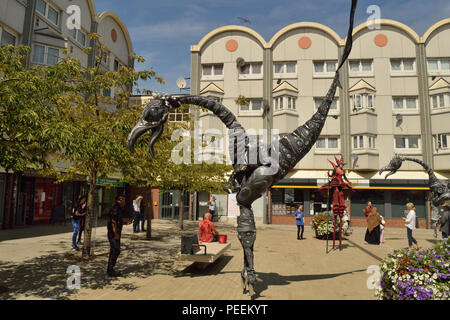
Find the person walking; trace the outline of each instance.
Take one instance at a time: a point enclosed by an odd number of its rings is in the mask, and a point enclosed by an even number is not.
[[[141,203],[143,198],[140,194],[134,201],[133,199],[133,212],[134,210],[133,217],[133,231],[134,233],[138,233],[139,231],[139,224],[142,218],[141,217]]]
[[[366,206],[363,211],[365,217],[367,218],[372,211],[373,209],[372,202],[370,201],[368,201]]]
[[[140,202],[140,207],[141,223],[141,231],[143,232],[147,231],[145,229],[145,218],[146,220],[145,211],[144,202],[143,197]]]
[[[384,216],[381,216],[382,222],[381,220],[380,229],[380,245],[385,243],[384,237],[385,227],[385,221],[383,217]]]
[[[406,207],[408,211],[407,217],[402,217],[403,220],[405,220],[405,224],[407,231],[407,235],[409,247],[409,249],[412,249],[412,245],[414,243],[419,250],[419,246],[416,240],[413,236],[412,233],[415,228],[416,230],[416,215],[414,203],[410,202],[406,204]]]
[[[297,209],[294,214],[295,218],[296,216],[297,234],[297,240],[301,240],[303,239],[304,225],[304,218],[303,205],[298,205]],[[300,233],[301,230],[301,235]]]
[[[131,221],[124,223],[123,220],[123,209],[125,205],[125,197],[122,195],[118,195],[115,200],[115,204],[113,206],[110,210],[109,215],[109,220],[107,226],[107,234],[110,245],[110,251],[108,260],[107,273],[108,277],[117,277],[122,275],[119,273],[115,272],[114,268],[117,260],[120,253],[120,241],[122,229],[123,225],[131,224]]]
[[[437,232],[438,226],[440,222],[441,214],[440,216],[439,210],[436,206],[432,205],[431,206],[431,221],[434,233],[434,237],[437,238]]]
[[[374,244],[379,245],[380,243],[380,225],[382,221],[382,219],[378,212],[376,207],[373,207],[371,212],[370,213],[367,218],[367,225],[368,225],[365,236],[365,244]]]
[[[73,249],[78,251],[80,250],[77,245],[77,237],[80,231],[80,228],[81,218],[85,216],[87,212],[87,207],[81,204],[85,204],[86,198],[85,196],[79,196],[79,197],[73,209],[72,210],[72,220],[73,228],[72,243],[72,247]]]
[[[440,230],[442,234],[442,239],[446,239],[449,237],[450,231],[450,210],[448,206],[444,206],[444,210],[440,218]]]
[[[85,228],[86,213],[80,217],[80,228],[79,230],[77,244],[81,244],[81,240],[82,234]],[[80,205],[81,207],[81,212],[83,212],[87,213],[87,197],[83,195],[82,200]]]
[[[209,212],[212,216],[211,222],[212,221],[214,221],[214,219],[216,211],[216,200],[215,196],[212,196],[211,200],[209,201],[208,202],[209,208]]]

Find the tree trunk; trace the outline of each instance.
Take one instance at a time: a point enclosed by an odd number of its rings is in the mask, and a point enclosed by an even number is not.
[[[184,230],[183,225],[184,206],[185,191],[183,190],[181,190],[181,201],[179,215],[179,228],[180,230]]]
[[[94,210],[94,206],[96,186],[96,175],[94,174],[91,178],[90,176],[91,182],[89,188],[87,200],[87,212],[85,220],[84,240],[82,252],[82,256],[83,258],[91,256],[91,239],[93,222]]]
[[[189,220],[193,221],[194,220],[193,213],[193,208],[192,204],[193,200],[193,196],[191,192],[189,195]]]
[[[147,211],[146,209],[147,228],[146,233],[146,239],[149,240],[151,239],[151,221],[153,217],[153,196],[152,189],[150,186],[150,205],[148,209]]]

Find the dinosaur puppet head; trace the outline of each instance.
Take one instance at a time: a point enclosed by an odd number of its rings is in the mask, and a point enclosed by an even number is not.
[[[128,141],[128,148],[132,153],[134,150],[134,145],[138,138],[146,132],[151,129],[152,133],[149,145],[149,152],[153,158],[154,155],[153,146],[156,141],[161,135],[164,129],[164,125],[167,120],[170,110],[171,103],[175,103],[175,100],[168,96],[158,95],[154,95],[153,99],[146,105],[137,123],[128,135],[127,143]]]
[[[385,171],[390,171],[385,177],[386,180],[388,176],[395,174],[402,164],[402,160],[400,157],[396,156],[390,161],[390,162],[388,165],[380,169],[379,174],[383,173]]]

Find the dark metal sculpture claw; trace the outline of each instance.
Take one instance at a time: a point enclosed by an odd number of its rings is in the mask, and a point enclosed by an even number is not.
[[[396,155],[390,162],[387,166],[383,167],[379,172],[380,176],[384,171],[391,171],[386,175],[385,179],[389,176],[396,173],[401,166],[404,161],[410,161],[415,162],[419,164],[426,170],[429,177],[429,184],[431,195],[431,200],[434,206],[438,207],[450,199],[450,183],[446,183],[438,179],[431,168],[424,162],[418,159],[406,157],[401,157]]]

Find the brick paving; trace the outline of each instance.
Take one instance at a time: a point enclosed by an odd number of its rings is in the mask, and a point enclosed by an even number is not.
[[[32,237],[22,238],[20,233],[29,234],[28,229],[0,230],[0,299],[53,299],[120,300],[134,299],[193,300],[250,300],[249,296],[242,293],[239,273],[242,268],[243,256],[233,223],[217,223],[218,230],[227,235],[232,247],[216,262],[203,270],[199,270],[190,262],[179,260],[180,248],[180,232],[175,221],[153,220],[152,232],[153,240],[145,241],[143,233],[133,234],[131,226],[124,226],[121,246],[122,250],[116,268],[123,273],[124,277],[112,279],[105,276],[109,248],[104,225],[96,229],[95,259],[88,261],[81,260],[80,253],[71,250],[71,232],[66,231],[71,227],[55,226],[53,234],[42,235],[35,231]],[[329,253],[326,253],[326,241],[315,239],[310,227],[305,227],[304,240],[296,240],[296,227],[291,225],[257,225],[257,237],[255,245],[255,268],[257,272],[256,299],[287,300],[307,299],[374,300],[373,291],[368,289],[366,283],[370,275],[366,271],[370,265],[376,265],[396,248],[407,247],[406,230],[402,228],[387,228],[385,234],[386,244],[379,246],[364,244],[365,228],[355,227],[352,235],[343,241],[343,251],[333,250],[329,241]],[[81,271],[81,290],[68,290],[66,284],[68,276],[66,268],[71,265],[78,265]],[[435,241],[432,230],[419,229],[413,234],[423,248],[431,247]],[[198,222],[186,221],[184,232],[191,233],[197,230]]]

